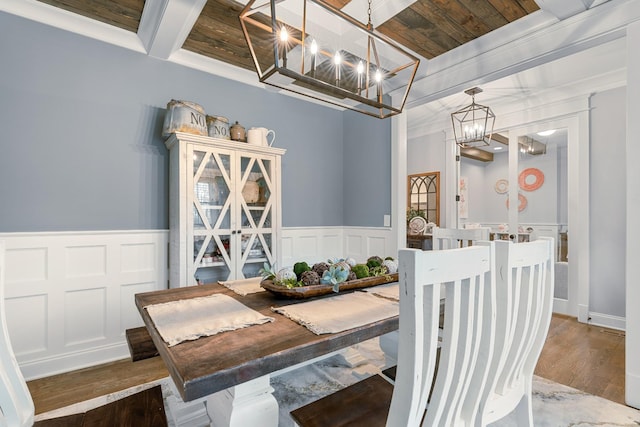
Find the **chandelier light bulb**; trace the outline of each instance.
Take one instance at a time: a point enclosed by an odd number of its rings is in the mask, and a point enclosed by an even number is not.
[[[318,47],[317,43],[315,39],[313,39],[310,46],[311,56],[311,77],[315,77],[316,68],[317,62],[317,57]]]
[[[360,76],[364,71],[364,65],[362,61],[359,61],[358,65],[357,66],[357,72]]]
[[[288,38],[288,32],[286,28],[287,27],[282,27],[280,31],[280,40],[283,42],[287,42]]]
[[[341,68],[340,66],[342,59],[339,51],[336,51],[336,52],[333,59],[334,60],[335,68],[335,84],[338,88],[340,86],[341,74]]]
[[[382,81],[382,73],[378,68],[375,73],[375,80],[378,84],[379,83]]]

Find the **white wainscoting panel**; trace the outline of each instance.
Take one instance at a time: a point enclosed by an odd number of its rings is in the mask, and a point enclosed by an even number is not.
[[[134,294],[168,288],[167,256],[168,230],[147,231],[65,232],[49,233],[0,233],[0,240],[6,241],[6,316],[13,347],[25,378],[29,380],[128,357],[129,353],[124,330],[143,325],[134,302]]]
[[[6,315],[13,346],[24,376],[29,380],[129,357],[124,330],[143,325],[134,303],[134,294],[168,287],[167,251],[168,241],[168,230],[148,231],[63,232],[53,233],[0,233],[0,240],[6,241]],[[283,228],[282,253],[283,267],[301,260],[313,263],[337,257],[352,257],[361,263],[371,255],[396,256],[398,248],[392,248],[392,230],[387,228],[344,227]]]
[[[345,256],[352,257],[358,262],[366,261],[368,257],[376,255],[384,258],[390,256],[397,260],[398,252],[398,248],[394,246],[393,234],[390,228],[351,227],[350,227],[344,227]]]
[[[369,256],[376,255],[383,257],[390,256],[397,257],[397,248],[393,247],[393,236],[391,228],[351,227],[284,227],[282,233],[283,239],[282,246],[283,252],[282,256],[283,266],[290,266],[299,261],[305,261],[311,264],[333,258],[340,258],[353,257],[358,262],[364,262]]]

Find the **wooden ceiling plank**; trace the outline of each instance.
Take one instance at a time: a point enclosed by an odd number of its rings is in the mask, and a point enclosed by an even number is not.
[[[95,0],[89,2],[85,0],[37,0],[42,3],[63,9],[73,13],[133,32],[137,32],[143,10],[144,0]]]
[[[244,68],[254,70],[253,62],[251,58],[250,53],[243,36],[234,37],[233,34],[227,33],[223,36],[211,37],[211,33],[204,34],[196,31],[191,33],[188,42],[185,42],[185,49],[200,53],[218,60],[223,60],[227,63],[229,59],[234,59],[233,63]],[[260,54],[260,49],[256,49],[259,56]]]
[[[209,0],[204,7],[200,15],[184,43],[183,48],[197,53],[247,69],[254,71],[255,67],[242,31],[239,18],[243,5],[232,0]]]
[[[495,9],[501,13],[508,22],[512,22],[526,15],[526,11],[521,7],[517,1],[513,0],[489,0],[489,2]]]
[[[385,1],[379,0],[371,2],[371,21],[374,27],[380,26],[385,22],[392,18],[418,0],[401,0]],[[368,21],[368,11],[369,9],[368,0],[352,0],[342,8],[342,11],[365,25]]]
[[[541,10],[535,0],[517,0],[521,7],[525,10],[527,14],[530,14],[539,10]]]
[[[443,11],[451,20],[472,33],[475,37],[479,37],[489,32],[491,29],[485,25],[483,21],[476,16],[473,11],[464,6],[459,0],[422,0],[427,4],[431,4],[431,7],[436,7]]]
[[[450,20],[446,14],[442,13],[439,8],[430,7],[420,0],[410,7],[411,9],[423,16],[427,20],[435,24],[437,28],[444,32],[456,41],[460,45],[465,43],[475,38],[473,34],[462,27],[457,23]]]
[[[152,56],[167,58],[178,52],[179,48],[243,68],[253,70],[254,66],[239,23],[238,16],[247,0],[109,0],[37,0],[43,3],[129,31],[140,51],[144,49]],[[372,4],[372,20],[378,12],[388,17],[400,8],[406,8],[384,23],[373,24],[380,32],[420,56],[431,59],[500,27],[506,21],[515,17],[517,7],[524,14],[539,10],[537,1],[555,7],[565,1],[575,5],[576,0],[400,0],[389,4],[378,0]],[[366,0],[325,0],[334,7],[359,9],[366,4]],[[272,54],[270,47],[258,43],[255,48],[261,64],[261,58]],[[506,19],[496,8],[509,8]],[[181,11],[173,11],[181,3],[186,3]]]
[[[506,19],[501,12],[494,7],[490,1],[464,0],[459,0],[463,5],[474,12],[487,26],[493,30],[501,27],[509,23],[510,21]]]
[[[459,46],[460,44],[458,41],[452,38],[446,33],[438,30],[437,25],[433,22],[428,20],[422,15],[410,8],[403,11],[391,20],[395,23],[399,24],[401,28],[404,28],[403,34],[412,34],[411,39],[415,39],[419,45],[424,45],[426,42],[428,50],[432,50],[435,46],[429,46],[429,43],[434,44],[442,51],[447,51]],[[421,38],[414,35],[416,32],[424,37]]]
[[[447,51],[442,47],[432,42],[431,40],[420,37],[416,37],[414,33],[408,30],[407,27],[398,22],[396,18],[395,18],[386,22],[380,27],[377,28],[381,33],[391,38],[400,44],[416,52],[420,55],[428,59],[439,55]]]

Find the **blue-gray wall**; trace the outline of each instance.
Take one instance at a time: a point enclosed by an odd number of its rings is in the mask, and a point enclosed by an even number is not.
[[[223,115],[246,126],[265,126],[277,132],[276,146],[288,149],[283,161],[283,226],[383,226],[383,215],[390,213],[390,121],[374,119],[352,112],[344,112],[214,76],[7,14],[0,13],[0,165],[0,232],[153,229],[168,229],[168,154],[160,134],[167,102],[172,99],[184,99],[200,103],[209,114]]]
[[[385,215],[391,215],[391,144],[391,131],[388,120],[382,120],[351,111],[344,113],[344,187],[343,202],[345,207],[344,212],[344,226],[382,226]],[[395,191],[407,191],[403,187]]]

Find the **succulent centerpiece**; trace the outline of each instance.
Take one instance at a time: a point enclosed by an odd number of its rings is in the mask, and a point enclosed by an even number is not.
[[[397,273],[398,265],[396,260],[392,257],[382,258],[378,256],[371,256],[363,263],[358,263],[352,258],[336,258],[310,265],[304,261],[297,262],[291,267],[286,267],[279,269],[266,263],[260,271],[262,278],[262,287],[276,293],[283,293],[289,296],[299,297],[306,294],[311,296],[340,291],[346,289],[353,289],[397,281]]]

